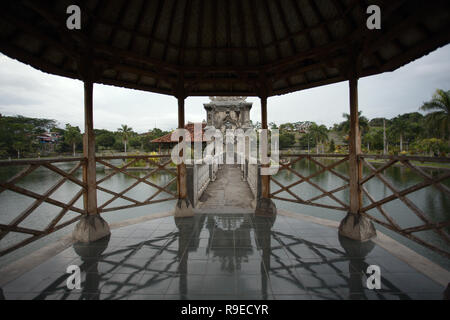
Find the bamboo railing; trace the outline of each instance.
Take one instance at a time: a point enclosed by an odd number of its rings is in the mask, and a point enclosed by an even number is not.
[[[84,175],[80,174],[87,161],[84,157],[67,158],[1,161],[0,168],[6,168],[18,171],[18,173],[4,181],[0,181],[0,194],[7,190],[34,200],[26,208],[14,215],[13,220],[6,222],[4,218],[0,224],[0,257],[25,246],[43,237],[51,234],[65,227],[78,221],[87,212],[84,207],[80,208],[75,205],[78,200],[86,196],[87,185],[85,181],[82,181]],[[176,194],[168,188],[176,182],[176,169],[169,169],[168,165],[172,163],[169,155],[144,155],[140,156],[110,156],[96,157],[96,163],[113,170],[102,178],[96,181],[96,189],[113,196],[97,206],[98,213],[102,213],[153,204],[176,199]],[[24,178],[28,177],[39,168],[46,168],[59,176],[58,180],[46,190],[38,191],[32,191],[20,185]],[[43,204],[49,204],[60,208],[59,212],[49,221],[43,229],[32,227],[25,227],[21,225]],[[137,181],[118,193],[105,186],[104,182],[110,179],[119,173]],[[69,200],[65,201],[54,197],[55,193],[68,181],[78,186],[79,190],[75,192]],[[127,193],[140,184],[144,184],[153,188],[155,192],[143,200],[136,200]],[[174,177],[162,187],[148,180],[150,177],[161,172],[165,172]],[[143,177],[138,177],[132,174],[127,170],[141,160],[145,160],[148,166]],[[11,232],[26,237],[11,244],[15,239],[5,239]],[[56,165],[75,162],[74,167],[67,172]],[[111,206],[116,199],[123,199],[131,204]],[[78,214],[78,216],[63,220],[69,212]],[[115,165],[110,162],[116,160],[124,160],[123,165]],[[77,178],[77,173],[82,178]],[[160,195],[169,195],[164,197]]]
[[[86,189],[86,183],[78,179],[75,175],[86,162],[85,158],[78,157],[72,158],[51,159],[39,160],[24,160],[0,161],[0,168],[11,167],[24,167],[17,174],[5,181],[0,181],[0,194],[7,190],[11,191],[34,200],[30,205],[16,215],[14,219],[8,223],[0,224],[0,241],[4,240],[6,236],[12,232],[24,235],[28,237],[0,250],[0,257],[65,227],[79,220],[82,214],[87,213],[84,209],[76,207],[75,204],[83,195]],[[28,176],[41,167],[43,167],[59,175],[60,179],[48,189],[40,193],[29,190],[19,185],[22,179]],[[45,228],[41,230],[35,228],[23,227],[21,225],[36,209],[45,203],[61,208],[59,212],[53,219],[49,221]],[[79,191],[74,194],[70,200],[65,202],[53,198],[52,196],[67,180],[81,187]],[[67,172],[57,167],[55,164],[75,162],[75,166]],[[66,221],[62,222],[61,221],[69,211],[80,214],[79,215]]]
[[[177,199],[177,195],[168,188],[177,181],[177,172],[166,167],[172,163],[170,155],[144,155],[142,156],[109,156],[96,158],[97,163],[105,166],[105,168],[113,169],[113,172],[98,180],[96,184],[98,190],[112,195],[113,197],[98,206],[99,213],[107,212],[138,207]],[[100,185],[105,181],[111,178],[120,173],[136,181],[132,184],[120,192],[116,192]],[[157,190],[154,193],[148,196],[145,200],[141,201],[125,195],[127,193],[139,185],[141,182]],[[151,169],[147,169],[147,171],[143,177],[137,177],[126,170],[133,166],[138,160],[145,160]],[[148,180],[152,176],[160,172],[165,172],[174,177],[162,187]],[[132,203],[133,204],[110,207],[107,206],[119,198]],[[111,160],[125,160],[128,162],[122,166],[112,165]],[[157,199],[157,195],[167,194],[169,196]]]
[[[442,183],[444,180],[450,181],[450,170],[445,170],[437,176],[433,176],[412,162],[414,161],[418,162],[441,163],[450,164],[450,158],[413,157],[393,156],[376,156],[360,155],[359,158],[364,167],[368,168],[370,173],[364,177],[359,182],[360,188],[364,195],[370,200],[370,204],[362,207],[360,211],[362,215],[384,227],[395,232],[445,256],[450,257],[450,238],[448,232],[444,228],[450,227],[450,221],[435,222],[421,209],[411,200],[406,196],[427,187],[433,186],[447,197],[450,197],[450,189]],[[383,174],[384,171],[395,165],[401,165],[415,173],[423,179],[423,181],[399,191]],[[413,227],[403,228],[399,225],[394,216],[390,215],[383,206],[384,205],[398,199],[414,214],[418,217],[423,224]],[[365,186],[369,181],[377,177],[393,194],[377,201],[372,197]],[[422,239],[413,233],[430,230],[437,234],[446,244],[446,248],[440,248]],[[368,212],[375,207],[386,220],[386,222],[380,220]],[[385,161],[377,168],[367,160],[369,159]]]
[[[450,198],[450,188],[443,184],[444,181],[450,182],[450,169],[444,168],[444,172],[434,176],[413,163],[419,162],[450,164],[450,158],[415,157],[411,156],[383,156],[359,155],[358,160],[368,172],[365,176],[361,176],[358,182],[360,194],[370,203],[366,204],[361,203],[359,214],[388,229],[446,257],[450,257],[450,240],[448,230],[450,226],[450,221],[435,221],[406,196],[415,192],[433,186],[445,196]],[[297,155],[281,155],[280,171],[286,170],[300,179],[286,186],[272,176],[271,181],[280,188],[269,195],[272,199],[337,210],[349,211],[349,204],[333,195],[336,193],[349,188],[349,177],[343,175],[335,170],[337,166],[348,161],[349,155],[321,154],[301,154]],[[407,168],[423,180],[402,190],[398,190],[383,173],[387,169],[399,165]],[[383,206],[395,200],[399,200],[423,223],[417,226],[402,228],[396,220],[395,215],[389,214]],[[331,190],[326,190],[318,183],[312,182],[313,178],[325,172],[329,172],[343,180],[345,184]],[[374,178],[378,179],[392,194],[377,200],[369,192],[366,187],[368,182]],[[319,170],[308,176],[303,175],[294,169],[294,165],[299,161],[304,159],[311,162],[318,166]],[[305,183],[320,191],[319,195],[306,199],[292,189],[303,183]],[[443,241],[444,245],[437,245],[418,237],[415,233],[432,230]],[[318,199],[328,198],[335,202],[335,206],[316,202]],[[325,165],[316,159],[321,158],[334,159],[333,163]],[[370,212],[375,207],[386,221],[383,221]],[[292,198],[278,196],[283,192],[289,194]],[[372,161],[382,161],[376,164]]]
[[[343,163],[349,160],[349,155],[336,155],[314,154],[302,154],[298,155],[280,156],[280,167],[279,172],[286,170],[298,177],[299,180],[286,186],[279,182],[275,177],[271,176],[271,181],[281,188],[271,193],[270,196],[272,199],[297,203],[330,209],[345,211],[349,211],[349,205],[338,198],[334,194],[349,187],[349,178],[335,171],[334,168]],[[345,184],[329,191],[326,190],[316,183],[311,180],[318,176],[327,171],[338,177],[346,182]],[[292,167],[299,161],[304,159],[310,161],[320,167],[320,170],[308,176],[304,176]],[[293,191],[291,189],[303,183],[307,183],[322,193],[320,194],[308,199],[304,199]],[[342,158],[332,164],[325,166],[314,158]],[[317,202],[317,200],[327,197],[337,203],[334,205],[329,205]],[[292,199],[282,197],[278,195],[283,192],[286,192],[294,198]]]

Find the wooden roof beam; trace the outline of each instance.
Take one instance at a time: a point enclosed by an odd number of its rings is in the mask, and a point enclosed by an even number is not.
[[[227,52],[226,50],[227,56],[227,65],[232,65],[232,52],[229,50],[231,46],[231,16],[230,11],[231,1],[229,0],[225,0],[225,10],[226,30],[226,42]]]
[[[152,47],[153,45],[153,41],[155,41],[154,36],[160,20],[162,8],[164,1],[165,0],[158,0],[158,2],[157,9],[155,13],[155,17],[151,26],[150,32],[148,38],[149,39],[147,47],[145,52],[145,56],[148,57],[151,52]]]
[[[241,44],[242,50],[241,48],[242,55],[246,65],[248,66],[249,63],[248,56],[245,46],[247,42],[247,32],[245,22],[246,22],[243,15],[243,5],[241,0],[234,0],[237,2],[236,6],[238,13],[239,24],[242,26],[241,33]]]
[[[19,28],[26,33],[29,34],[45,43],[49,44],[64,53],[71,58],[76,59],[80,57],[80,53],[76,49],[68,47],[55,40],[42,31],[35,25],[30,24],[22,20],[18,20],[13,16],[7,15],[2,11],[0,11],[0,17],[6,22],[11,25]]]
[[[60,36],[60,41],[69,47],[72,50],[76,51],[77,49],[74,45],[71,39],[75,42],[79,41],[83,43],[89,47],[91,43],[89,38],[79,31],[75,30],[69,31],[65,26],[65,21],[59,19],[53,14],[51,9],[45,6],[40,3],[32,2],[28,0],[24,0],[23,4],[35,12],[42,17],[49,23],[54,26]]]
[[[384,64],[381,69],[381,72],[391,71],[400,65],[405,64],[409,61],[417,58],[428,52],[446,44],[446,43],[450,42],[450,33],[447,31],[450,30],[450,24],[448,24],[441,30],[444,30],[427,39],[426,43],[420,43],[414,46],[407,51],[391,59]]]
[[[199,12],[200,16],[198,21],[197,38],[196,46],[197,46],[195,62],[195,64],[197,67],[200,63],[201,56],[201,52],[200,48],[202,44],[202,39],[204,24],[202,23],[204,19],[205,6],[202,4],[202,0],[198,0],[199,2]]]
[[[119,17],[114,21],[118,21],[113,25],[113,27],[110,34],[109,35],[108,43],[112,46],[113,46],[114,39],[116,36],[120,25],[121,27],[122,25],[122,21],[125,16],[125,14],[128,10],[129,1],[127,0],[123,0],[122,5],[119,12]]]
[[[266,14],[268,19],[272,37],[274,40],[275,45],[277,53],[277,60],[283,57],[282,56],[282,55],[279,43],[277,40],[277,38],[275,30],[274,23],[272,18],[267,0],[262,0],[263,5],[265,9]]]
[[[265,56],[261,43],[261,37],[259,25],[257,20],[256,11],[257,5],[256,7],[255,0],[250,0],[251,21],[252,21],[254,33],[255,38],[257,43],[259,58],[259,64],[262,64],[266,61]]]
[[[177,60],[179,65],[184,61],[185,53],[186,38],[187,38],[190,20],[192,4],[192,0],[186,0],[186,4],[184,10],[184,16],[182,26],[182,32],[180,46],[181,47],[179,51],[178,59]]]
[[[170,40],[171,35],[172,31],[172,28],[174,24],[174,19],[177,6],[177,2],[175,1],[173,1],[173,6],[171,12],[169,24],[169,28],[167,34],[166,41],[167,41],[165,45],[164,46],[162,59],[161,60],[165,62],[166,61],[168,45],[167,44]]]
[[[139,28],[142,24],[146,11],[147,13],[148,6],[150,2],[145,0],[143,0],[139,11],[139,14],[136,20],[132,29],[133,30],[132,35],[128,44],[127,49],[127,50],[131,50],[134,42],[135,42]]]
[[[213,42],[212,46],[213,50],[213,61],[212,65],[217,65],[217,26],[218,22],[217,20],[218,18],[217,1],[212,1],[212,12],[211,16],[213,17]]]
[[[286,30],[286,32],[289,36],[291,34],[291,30],[290,30],[288,25],[286,21],[286,16],[282,7],[280,1],[275,1],[276,6],[281,16],[281,20],[285,30]],[[289,43],[292,51],[292,55],[295,55],[297,51],[295,43],[293,39],[293,37],[288,37],[289,39]]]

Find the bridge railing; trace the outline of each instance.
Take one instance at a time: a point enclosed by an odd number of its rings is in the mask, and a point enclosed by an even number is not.
[[[432,188],[431,192],[435,195],[447,199],[442,203],[450,204],[450,198],[450,158],[399,156],[382,156],[360,155],[359,159],[367,174],[358,182],[366,200],[361,209],[361,215],[384,227],[444,256],[450,257],[450,219],[448,209],[444,207],[442,214],[435,212],[433,215],[427,211],[428,205],[414,200],[416,196],[420,196],[420,192],[427,188]],[[410,175],[414,176],[414,181],[406,185],[400,185],[389,177],[389,171],[395,166],[403,171],[407,170]],[[394,211],[390,213],[386,207],[395,201],[406,209],[409,219],[415,223],[406,223],[405,217]],[[371,183],[375,179],[381,182],[386,191],[381,197],[376,198],[370,193]],[[424,232],[434,232],[434,237],[427,236],[425,240],[423,236]]]
[[[171,159],[170,155],[137,155],[133,156],[114,156],[96,157],[97,164],[104,166],[106,175],[97,180],[97,190],[110,197],[102,199],[98,198],[98,212],[101,213],[138,207],[177,199],[176,190],[177,173],[176,168]],[[120,190],[116,190],[114,183],[107,183],[117,176],[125,180],[129,185],[125,188]],[[140,192],[130,192],[141,188]],[[143,191],[143,187],[147,188]]]
[[[195,161],[192,165],[187,165],[187,176],[188,196],[190,200],[194,207],[198,207],[197,206],[199,199],[208,186],[210,182],[215,181],[218,170],[223,157],[222,153],[214,156],[211,160],[207,162],[202,159],[202,160]]]
[[[85,208],[87,186],[85,170],[88,161],[83,157],[71,158],[36,159],[0,161],[0,230],[0,256],[5,255],[53,233],[76,222],[87,212]],[[177,199],[176,190],[176,168],[173,164],[170,155],[137,155],[133,156],[106,156],[96,157],[97,168],[96,172],[97,206],[98,213],[102,213],[131,208]],[[13,198],[14,204],[9,200]]]
[[[80,157],[71,158],[23,160],[0,161],[0,203],[3,203],[0,207],[0,256],[5,255],[43,237],[53,233],[79,220],[86,212],[81,201],[86,189],[86,184],[83,180],[82,169],[86,162],[86,158]],[[6,198],[14,198],[14,203],[10,204]]]
[[[271,192],[270,197],[276,200],[286,201],[330,209],[345,211],[349,210],[348,198],[334,195],[349,188],[349,177],[343,172],[342,167],[348,165],[349,155],[305,154],[298,155],[280,156],[280,166],[277,176],[271,176],[272,183],[280,188]],[[321,179],[326,172],[331,174],[338,181],[332,190],[325,190],[321,185]],[[304,184],[308,185],[315,191],[302,194],[300,188]],[[287,174],[283,179],[287,181],[297,179],[296,181],[285,185],[279,180],[283,177],[283,173]],[[297,169],[302,162],[307,164],[306,170],[302,173]],[[331,163],[324,164],[320,159],[329,159]],[[326,199],[331,201],[324,201]]]
[[[450,158],[415,157],[407,156],[384,156],[358,155],[358,162],[361,167],[361,172],[358,183],[361,197],[360,214],[377,224],[417,243],[446,257],[450,257],[450,244],[449,237],[450,221],[446,204],[450,203]],[[337,154],[299,154],[297,155],[280,155],[280,172],[270,178],[272,187],[270,197],[275,200],[285,201],[312,206],[349,212],[350,187],[350,180],[348,176],[349,166],[349,156]],[[434,188],[428,191],[445,200],[440,212],[427,212],[429,203],[417,203],[416,199],[425,188]],[[421,197],[430,198],[430,193]],[[406,181],[406,174],[412,178]],[[432,205],[436,206],[432,199]]]

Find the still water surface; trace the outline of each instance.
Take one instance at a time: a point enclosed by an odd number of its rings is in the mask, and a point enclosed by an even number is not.
[[[433,221],[447,221],[450,217],[450,198],[434,187],[428,187],[407,196]],[[35,200],[10,191],[0,192],[0,224],[10,223],[21,212],[32,204]],[[145,206],[104,213],[102,218],[111,223],[174,209],[175,200]],[[44,193],[62,177],[42,166],[20,181],[17,185],[40,194]],[[22,227],[43,230],[62,209],[44,202],[26,219],[19,225]],[[274,201],[279,208],[327,219],[339,221],[345,216],[345,212],[282,201]],[[73,230],[73,224],[5,256],[0,259],[0,267],[60,238]],[[405,228],[420,225],[422,221],[399,200],[395,200],[384,205],[385,210],[392,216],[401,227]],[[383,173],[398,191],[423,181],[419,176],[406,167],[391,167]],[[382,227],[377,225],[377,229],[385,233],[450,270],[449,260]],[[99,184],[103,187],[119,193],[137,181],[137,180],[120,173]],[[345,184],[344,180],[327,171],[311,179],[323,189],[331,190]],[[67,204],[80,189],[74,182],[65,182],[51,197]],[[374,178],[364,185],[376,201],[392,194],[390,190],[378,179]],[[150,197],[158,189],[140,182],[136,187],[124,194],[141,202]],[[303,183],[290,189],[303,199],[309,199],[322,193],[309,184]],[[295,170],[305,177],[321,169],[318,166],[303,159],[295,164]],[[444,248],[448,245],[432,231],[425,231],[416,234],[425,240]],[[299,180],[299,176],[285,170],[278,173],[275,178],[284,185],[288,185]],[[165,185],[174,177],[167,172],[158,172],[150,177],[149,181],[160,186]],[[9,168],[0,168],[0,181],[5,181],[22,169],[18,167],[13,169]],[[27,237],[20,234],[10,233],[0,244],[1,249],[18,240]],[[348,204],[349,192],[348,188],[334,194],[339,199]],[[99,206],[113,196],[98,190],[98,200]],[[348,163],[343,163],[334,169],[344,176],[348,175]],[[97,181],[111,173],[100,165],[97,169]],[[122,199],[117,199],[105,208],[132,204]],[[56,166],[68,172],[76,163],[61,163]],[[336,202],[328,198],[322,198],[316,202],[336,206]],[[75,217],[79,214],[69,211],[60,223]],[[129,171],[132,175],[142,177],[149,173],[145,171]],[[369,212],[378,218],[384,220],[376,208]],[[161,193],[154,200],[172,197],[166,193]],[[338,160],[322,159],[322,164],[330,164]],[[83,208],[82,197],[73,206]],[[286,198],[293,198],[284,192],[277,195]],[[168,188],[176,193],[176,182]],[[275,191],[280,188],[272,182],[271,190]],[[81,169],[74,175],[81,180]],[[364,196],[364,205],[370,204],[369,200]],[[443,182],[450,187],[450,178]],[[440,174],[439,170],[432,170],[432,174]],[[121,164],[118,160],[113,164]]]

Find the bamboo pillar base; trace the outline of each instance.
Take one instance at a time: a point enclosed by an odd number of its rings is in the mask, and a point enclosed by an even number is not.
[[[101,239],[110,235],[110,229],[108,224],[98,213],[93,215],[84,215],[77,224],[73,232],[73,240],[84,243],[89,243]]]
[[[276,206],[272,200],[273,199],[267,198],[259,198],[261,199],[257,199],[256,203],[255,216],[270,217],[274,216],[277,214],[277,210]]]
[[[367,241],[375,237],[376,237],[376,231],[374,226],[372,222],[366,218],[358,214],[355,214],[348,212],[346,217],[341,221],[339,228],[339,235],[355,240],[360,241]]]
[[[190,217],[194,216],[194,209],[188,198],[183,198],[185,199],[178,199],[177,203],[175,206],[174,216],[177,217]]]

